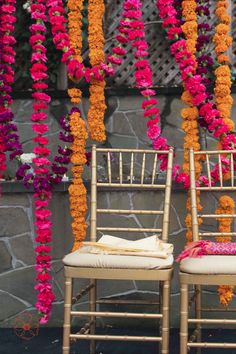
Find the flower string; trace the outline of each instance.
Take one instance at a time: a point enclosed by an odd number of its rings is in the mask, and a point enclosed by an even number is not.
[[[142,103],[142,108],[144,112],[144,118],[147,119],[147,136],[152,141],[152,145],[155,150],[165,150],[169,148],[166,138],[161,136],[161,130],[158,124],[160,120],[160,111],[157,106],[158,100],[152,97],[157,93],[150,88],[153,86],[153,76],[151,67],[148,58],[148,50],[149,46],[145,37],[144,24],[142,16],[142,2],[138,0],[126,0],[123,5],[122,22],[121,20],[119,30],[122,35],[123,41],[131,43],[134,51],[135,61],[134,60],[135,72],[135,86],[140,89],[144,100]],[[160,168],[165,170],[167,166],[167,161],[164,155],[159,157],[162,160]],[[117,47],[113,48],[113,53],[121,55],[125,55],[126,51]],[[173,174],[175,175],[180,167],[176,164]]]
[[[16,0],[2,0],[0,3],[0,34],[1,38],[0,47],[0,178],[2,175],[6,168],[6,152],[10,151],[10,160],[12,160],[16,157],[19,158],[23,151],[19,139],[17,127],[13,122],[14,116],[11,110],[12,98],[11,99],[12,86],[14,79],[14,72],[13,65],[15,62],[15,57],[16,53],[14,49],[14,45],[16,41],[14,37],[14,32],[16,19],[15,15],[16,7]]]
[[[202,76],[203,81],[207,88],[207,95],[211,100],[211,95],[208,88],[212,81],[209,76],[209,71],[213,64],[213,60],[211,55],[208,51],[208,46],[211,41],[211,37],[210,35],[212,31],[212,27],[209,23],[210,15],[210,0],[197,0],[197,8],[196,8],[198,27],[198,34],[196,46],[197,51],[196,54],[196,59],[198,64],[197,68],[196,73]],[[199,120],[200,126],[202,122],[203,124],[202,120]]]
[[[234,214],[235,209],[235,205],[233,199],[229,196],[223,196],[219,198],[219,208],[216,209],[215,213],[219,215],[224,214]],[[228,306],[231,301],[232,301],[233,297],[233,291],[234,287],[231,285],[221,285],[218,287],[218,291],[220,302],[223,305]],[[218,218],[218,226],[219,232],[223,233],[227,233],[231,232],[231,225],[234,219],[230,218]],[[215,238],[217,242],[231,242],[231,237],[229,236],[219,236]]]
[[[71,146],[72,154],[71,159],[72,165],[73,181],[71,185],[69,186],[70,204],[71,215],[73,219],[72,225],[72,229],[74,237],[74,243],[72,251],[76,250],[81,246],[84,239],[85,239],[87,226],[86,221],[87,202],[86,197],[86,189],[83,183],[82,175],[86,161],[86,155],[85,151],[86,141],[88,136],[85,121],[81,117],[80,111],[76,107],[70,115],[70,127],[71,133],[73,137],[73,141]]]
[[[73,181],[69,188],[70,204],[70,211],[73,219],[72,226],[72,230],[74,237],[74,242],[72,250],[73,251],[77,250],[81,245],[86,236],[86,231],[87,227],[86,222],[87,201],[86,196],[86,189],[83,183],[82,175],[86,161],[86,156],[85,149],[87,137],[88,137],[85,123],[81,116],[79,108],[73,107],[68,117],[68,124],[66,127],[67,132],[65,140],[70,140],[71,144],[71,161],[73,165],[72,167]],[[81,63],[82,63],[82,58],[81,54],[82,48],[82,18],[83,0],[76,1],[72,0],[68,0],[68,14],[69,40],[71,47],[74,52],[74,59]],[[67,89],[72,103],[80,104],[82,93],[78,88]]]
[[[228,3],[227,0],[219,1],[216,2],[216,9],[215,14],[218,19],[218,23],[216,27],[216,31],[214,36],[213,41],[215,45],[215,50],[217,61],[219,65],[216,69],[215,72],[216,77],[214,90],[216,99],[216,106],[219,111],[224,122],[228,127],[228,131],[231,132],[234,130],[234,123],[231,117],[231,110],[233,102],[233,99],[231,95],[231,74],[229,65],[230,61],[229,57],[226,53],[228,49],[232,43],[232,37],[229,35],[230,31],[230,25],[231,19],[227,12]],[[223,137],[221,135],[220,139],[221,141]],[[221,149],[221,143],[220,146]]]
[[[88,0],[88,33],[89,55],[90,63],[92,67],[99,67],[100,63],[104,63],[105,59],[104,48],[104,39],[103,28],[102,24],[105,8],[104,4],[104,0]],[[106,108],[104,91],[106,83],[104,75],[101,75],[101,79],[92,78],[89,87],[90,96],[89,100],[90,104],[88,114],[88,127],[91,139],[100,142],[104,141],[106,137],[105,131],[104,120],[104,116]]]
[[[68,143],[70,145],[73,141],[73,137],[71,133],[70,128],[69,118],[75,108],[72,108],[70,112],[59,119],[59,123],[62,129],[62,130],[59,134],[59,139],[66,144],[64,144],[63,148],[60,144],[57,151],[58,153],[59,154],[54,157],[54,161],[52,164],[52,174],[50,178],[51,182],[57,184],[61,182],[63,178],[63,176],[67,173],[68,169],[67,165],[70,163],[71,159],[72,150],[68,147]]]
[[[50,150],[47,146],[49,140],[44,136],[48,129],[48,125],[46,124],[47,116],[46,110],[50,101],[50,96],[43,92],[49,86],[44,82],[48,78],[46,62],[47,62],[46,49],[44,45],[46,38],[45,36],[46,30],[45,22],[47,21],[45,4],[46,0],[34,0],[31,5],[31,17],[32,23],[30,27],[31,35],[30,40],[30,44],[32,48],[32,54],[31,59],[32,65],[30,71],[33,82],[33,92],[32,96],[34,100],[33,111],[31,118],[33,131],[37,134],[32,140],[37,144],[33,150],[36,156],[33,160],[34,167],[33,184],[34,189],[35,219],[36,235],[37,233],[36,241],[40,244],[35,248],[36,254],[36,267],[37,275],[36,279],[38,283],[34,288],[38,291],[36,307],[38,309],[40,317],[40,323],[46,323],[50,316],[52,308],[52,303],[55,298],[52,288],[51,279],[51,258],[50,254],[51,248],[49,244],[51,241],[51,228],[52,224],[50,220],[51,212],[48,208],[49,202],[52,196],[50,178],[50,172],[49,168],[51,164],[49,160]]]
[[[189,107],[181,109],[181,114],[183,121],[182,128],[185,133],[184,140],[184,156],[183,171],[189,179],[189,149],[193,148],[195,152],[200,150],[198,121],[198,109],[194,105],[192,96],[186,88],[181,98]],[[185,67],[188,65],[194,65],[194,61],[198,36],[197,13],[196,15],[197,4],[195,0],[182,2],[182,12],[185,20],[181,27],[186,39],[187,49],[192,55],[192,57],[185,60],[182,60],[181,65]],[[188,192],[186,205],[187,213],[185,220],[186,226],[187,227],[186,236],[188,242],[192,242],[192,221],[190,201],[190,193]],[[201,166],[198,159],[195,163],[195,175],[197,181],[201,171]],[[198,190],[197,195],[197,207],[198,211],[203,210],[200,202],[200,193]],[[199,223],[203,223],[199,217]],[[179,176],[177,178],[178,181]]]

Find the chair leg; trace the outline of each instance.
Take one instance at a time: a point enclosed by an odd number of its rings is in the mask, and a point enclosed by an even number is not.
[[[163,281],[159,281],[159,313],[162,314],[163,308]],[[159,335],[162,336],[162,325],[160,325],[159,328]],[[159,347],[159,354],[161,354],[162,346],[160,342]]]
[[[96,281],[95,279],[91,279],[91,284],[94,286],[90,289],[89,296],[89,307],[90,311],[96,311]],[[96,326],[96,316],[91,316],[90,319],[90,334],[95,334]],[[95,354],[96,350],[96,341],[92,339],[90,342],[90,354]]]
[[[183,354],[187,354],[188,350],[187,344],[188,340],[188,285],[186,284],[181,284],[180,291],[180,353]]]
[[[196,299],[195,304],[195,313],[196,319],[200,319],[201,317],[201,287],[200,285],[196,285],[195,288]],[[197,322],[196,329],[197,337],[196,335],[197,342],[201,342],[201,324]],[[201,348],[197,348],[197,354],[201,354]]]
[[[69,354],[70,350],[70,340],[71,320],[71,311],[72,291],[72,278],[66,276],[65,281],[65,291],[64,310],[64,316],[63,335],[63,354]]]
[[[170,281],[164,281],[163,284],[163,297],[162,302],[163,300],[162,313],[163,317],[162,320],[162,337],[161,354],[168,354],[169,352],[169,314],[170,294]]]

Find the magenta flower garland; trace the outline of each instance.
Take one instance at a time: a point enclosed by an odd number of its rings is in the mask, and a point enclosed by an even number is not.
[[[148,58],[148,44],[145,38],[144,24],[142,18],[142,2],[138,0],[128,0],[124,2],[123,8],[124,10],[122,16],[124,20],[121,22],[123,34],[125,33],[129,42],[131,42],[134,51],[134,55],[136,59],[134,63],[135,69],[135,82],[137,88],[141,89],[141,95],[145,98],[142,104],[142,107],[144,111],[144,118],[148,119],[147,126],[148,127],[147,134],[151,141],[154,149],[159,150],[164,150],[169,148],[166,138],[160,136],[161,131],[158,125],[160,118],[160,110],[157,108],[158,100],[152,97],[157,93],[154,90],[150,89],[153,85],[152,70]],[[161,168],[166,170],[166,158],[162,161]]]
[[[48,78],[46,62],[47,62],[45,43],[46,39],[45,35],[46,31],[45,23],[47,19],[46,14],[46,0],[34,0],[31,5],[31,18],[33,23],[30,27],[31,34],[30,41],[32,49],[32,55],[31,59],[32,65],[30,71],[33,82],[32,87],[34,91],[32,95],[34,100],[33,111],[31,118],[32,123],[32,128],[36,135],[32,140],[37,144],[33,150],[36,156],[33,160],[34,168],[34,175],[33,179],[35,206],[35,214],[36,240],[39,244],[35,249],[37,254],[36,259],[36,267],[37,275],[36,279],[39,283],[34,287],[38,291],[36,307],[38,309],[40,317],[40,323],[46,323],[51,313],[52,303],[55,298],[52,288],[50,270],[51,272],[51,257],[49,254],[51,250],[49,244],[51,241],[51,228],[52,224],[50,220],[51,212],[48,207],[52,194],[51,190],[52,186],[50,182],[50,170],[51,162],[49,161],[50,149],[47,148],[48,140],[44,135],[48,130],[46,110],[50,101],[50,96],[43,92],[48,86],[45,82]]]
[[[6,168],[6,152],[10,152],[9,156],[11,160],[22,155],[22,147],[19,141],[19,137],[16,126],[13,122],[13,114],[11,110],[12,98],[11,99],[12,85],[14,81],[14,74],[13,65],[15,61],[15,56],[16,54],[13,48],[16,41],[14,37],[14,31],[16,19],[15,15],[16,7],[16,0],[1,0],[0,5],[0,33],[1,37],[0,48],[0,177],[1,177]]]

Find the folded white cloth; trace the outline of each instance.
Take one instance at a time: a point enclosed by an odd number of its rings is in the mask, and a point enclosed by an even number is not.
[[[159,240],[157,235],[152,236],[133,241],[127,240],[122,238],[116,237],[109,235],[103,235],[98,242],[83,242],[84,246],[88,246],[90,247],[81,247],[80,252],[82,253],[105,254],[127,255],[149,257],[160,258],[166,258],[173,253],[173,245]],[[83,253],[83,248],[85,249]]]

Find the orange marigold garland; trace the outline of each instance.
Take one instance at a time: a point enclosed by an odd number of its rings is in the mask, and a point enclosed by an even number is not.
[[[81,63],[82,63],[81,51],[82,51],[82,20],[83,0],[68,0],[67,6],[69,11],[68,14],[68,29],[69,33],[70,45],[73,47],[75,55],[74,55],[77,60]]]
[[[90,64],[93,66],[99,65],[100,63],[104,62],[105,58],[104,49],[104,37],[102,23],[105,8],[103,0],[89,0],[88,5],[88,34],[89,52]],[[104,120],[104,116],[106,108],[104,91],[105,89],[105,79],[102,74],[99,80],[94,78],[91,81],[89,90],[90,92],[90,106],[88,114],[88,122],[89,132],[92,140],[100,142],[104,141],[106,137],[105,132]]]
[[[196,151],[200,150],[199,138],[198,121],[198,109],[193,105],[192,100],[192,96],[186,89],[181,96],[182,100],[188,107],[182,109],[181,112],[182,120],[183,118],[182,128],[185,133],[184,142],[184,155],[183,172],[189,176],[189,149],[192,148]],[[197,5],[195,0],[183,0],[182,3],[182,13],[185,19],[184,23],[181,27],[186,39],[187,45],[188,50],[192,53],[194,60],[194,55],[196,51],[196,44],[198,35],[197,32],[198,28],[196,11]],[[192,242],[192,219],[190,209],[190,195],[188,194],[186,207],[187,209],[187,215],[185,221],[187,229],[186,236],[188,242]],[[196,161],[196,178],[198,177],[201,171],[201,166],[199,162],[200,161]],[[197,198],[197,205],[199,212],[202,208],[200,202],[200,194],[198,191]],[[199,219],[199,223],[201,223],[201,219]]]
[[[81,245],[86,236],[86,230],[87,228],[86,221],[87,201],[86,196],[86,189],[83,183],[82,175],[86,161],[85,148],[88,135],[87,133],[85,121],[81,117],[79,110],[75,108],[70,115],[70,130],[73,137],[73,142],[71,146],[72,153],[71,160],[73,167],[72,166],[73,181],[69,188],[70,204],[71,215],[73,219],[72,226],[72,230],[74,237],[74,244],[72,250],[73,251],[77,250]],[[82,48],[82,18],[83,0],[68,0],[68,22],[70,43],[75,52],[76,59],[80,62],[82,62],[81,52]],[[82,94],[78,88],[72,88],[67,91],[72,103],[80,103]]]
[[[85,218],[87,209],[86,189],[83,183],[82,175],[86,161],[85,151],[86,141],[88,136],[85,121],[81,117],[79,112],[75,110],[70,116],[70,127],[74,140],[71,146],[72,152],[71,162],[73,163],[72,171],[73,175],[73,183],[69,186],[70,204],[71,215],[73,219],[72,225],[72,229],[75,241],[73,247],[72,251],[77,250],[81,245],[86,235],[86,231],[87,227]]]
[[[213,40],[215,47],[216,58],[218,62],[219,66],[215,71],[215,76],[216,76],[214,93],[215,93],[216,104],[217,108],[221,114],[221,117],[226,125],[227,125],[231,133],[234,129],[234,123],[231,117],[231,110],[233,102],[233,98],[231,96],[231,73],[229,65],[230,59],[226,52],[232,43],[232,37],[229,35],[230,31],[230,27],[231,19],[227,12],[228,4],[228,0],[218,0],[216,3],[216,9],[215,14],[218,19],[218,23],[215,29],[215,34]]]
[[[222,196],[219,200],[219,208],[216,209],[216,214],[220,215],[221,214],[234,214],[235,205],[233,199],[229,196]],[[218,287],[218,292],[221,304],[227,306],[232,301],[233,297],[233,291],[234,287],[230,285],[222,285]],[[226,233],[230,232],[231,230],[231,226],[233,219],[231,218],[219,218],[218,220],[218,224],[219,232]],[[229,242],[231,241],[231,237],[226,235],[227,236],[220,236],[216,237],[216,241],[219,242]]]

